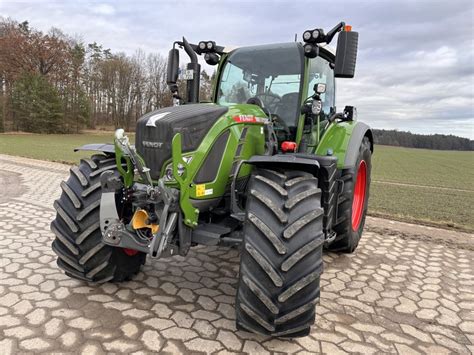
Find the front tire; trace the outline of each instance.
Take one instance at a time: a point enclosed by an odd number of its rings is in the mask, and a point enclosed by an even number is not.
[[[55,201],[54,206],[57,212],[56,217],[51,224],[51,229],[56,237],[52,244],[52,249],[58,255],[57,263],[60,268],[64,270],[67,275],[73,278],[96,283],[103,283],[109,281],[118,282],[127,280],[137,273],[147,256],[140,252],[132,252],[124,249],[108,246],[102,242],[102,234],[100,228],[100,219],[99,210],[101,195],[100,176],[103,171],[112,170],[117,171],[115,158],[102,155],[96,155],[89,159],[82,159],[79,165],[71,168],[71,173],[67,182],[62,181],[61,186],[63,191],[59,199]]]
[[[236,299],[236,314],[237,328],[261,334],[276,336],[295,337],[308,335],[315,318],[315,306],[320,296],[319,280],[323,269],[322,248],[324,242],[323,227],[323,210],[321,206],[321,191],[318,187],[318,180],[311,174],[299,171],[287,171],[281,172],[260,169],[256,171],[251,179],[246,208],[246,220],[243,227],[244,239],[238,288]]]
[[[342,193],[339,198],[338,205],[338,214],[336,223],[334,230],[337,235],[334,241],[328,246],[328,250],[338,252],[353,253],[357,247],[361,238],[365,222],[368,207],[369,191],[371,175],[371,153],[369,137],[364,137],[359,149],[359,155],[355,167],[351,169],[346,169],[342,171],[341,179],[344,185]]]

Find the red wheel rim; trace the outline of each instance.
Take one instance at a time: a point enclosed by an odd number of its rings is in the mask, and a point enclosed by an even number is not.
[[[358,168],[355,185],[354,192],[352,208],[352,228],[355,232],[359,229],[362,218],[364,207],[366,192],[367,170],[367,166],[365,161],[361,160]]]
[[[139,252],[136,250],[127,248],[123,248],[124,253],[128,255],[129,256],[133,256],[137,254]]]

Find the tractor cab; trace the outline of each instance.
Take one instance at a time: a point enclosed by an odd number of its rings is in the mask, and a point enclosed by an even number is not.
[[[302,43],[294,42],[240,48],[233,51],[224,59],[219,72],[218,83],[216,87],[214,100],[218,105],[252,104],[259,105],[273,122],[273,127],[280,144],[284,141],[296,141],[300,118],[302,114],[302,107],[307,97],[313,94],[312,90],[315,85],[325,84],[325,92],[321,96],[323,117],[328,116],[335,111],[334,102],[334,74],[331,65],[334,60],[334,54],[328,49],[321,50],[320,56],[306,59]]]
[[[296,138],[297,123],[300,112],[300,106],[304,77],[304,54],[302,45],[298,43],[287,43],[240,48],[231,52],[223,62],[215,93],[215,102],[220,105],[247,104],[259,105],[273,122],[277,136],[284,140],[291,140]]]

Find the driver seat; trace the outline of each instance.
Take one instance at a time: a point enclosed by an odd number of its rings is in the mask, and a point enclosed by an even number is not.
[[[299,95],[298,91],[293,93],[288,93],[282,96],[280,101],[277,105],[274,113],[279,116],[283,120],[284,120],[288,127],[295,127],[296,123],[296,119],[295,115],[299,102]]]

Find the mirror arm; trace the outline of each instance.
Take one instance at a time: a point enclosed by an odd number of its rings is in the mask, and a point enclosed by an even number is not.
[[[345,26],[345,22],[341,22],[338,24],[333,28],[326,34],[326,43],[329,44],[332,40],[338,31],[339,32]]]
[[[190,59],[191,63],[197,63],[197,56],[195,51],[185,38],[183,36],[183,44],[184,48]]]

